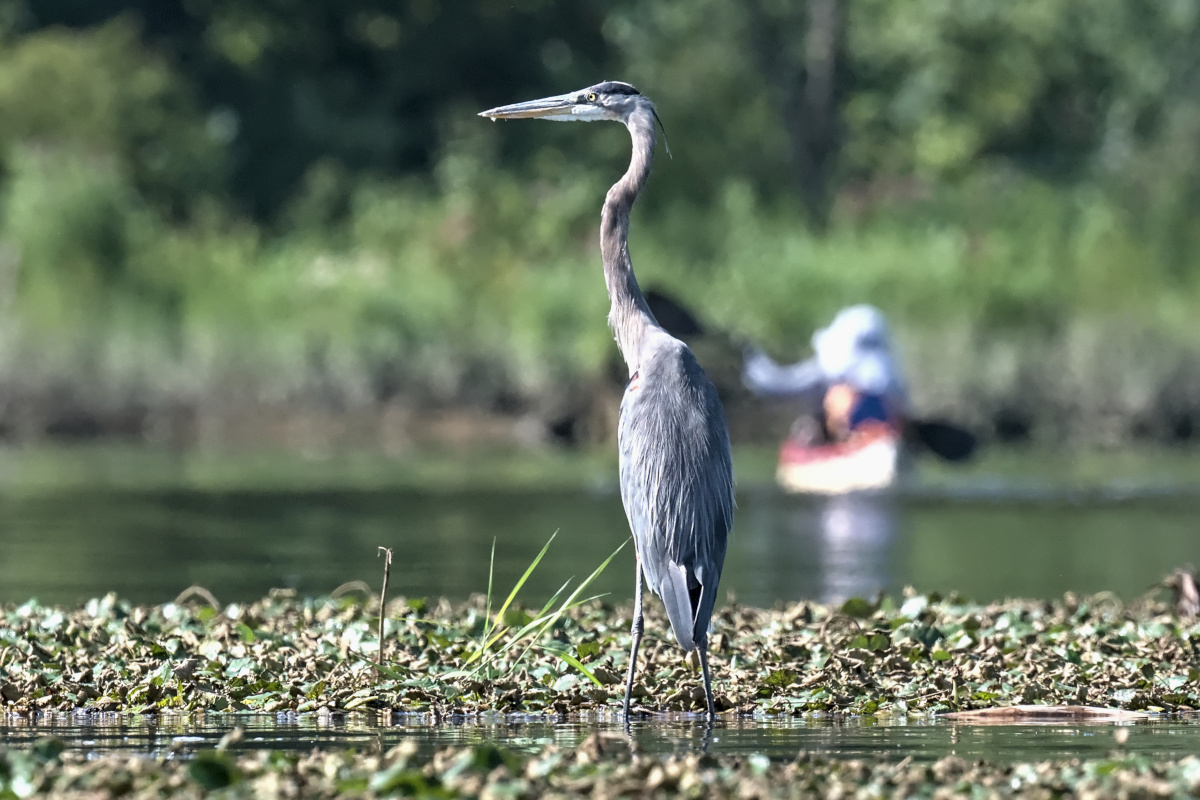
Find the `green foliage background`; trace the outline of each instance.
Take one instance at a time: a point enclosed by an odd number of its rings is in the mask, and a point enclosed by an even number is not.
[[[805,64],[807,5],[784,2],[525,0],[342,0],[0,0],[0,383],[15,397],[65,388],[95,404],[194,402],[206,396],[318,401],[345,408],[390,402],[495,404],[500,397],[535,398],[601,374],[613,355],[596,243],[599,201],[628,158],[628,136],[617,126],[491,125],[474,115],[481,108],[581,87],[605,78],[628,79],[657,101],[671,142],[635,215],[632,250],[642,283],[665,286],[720,327],[761,340],[780,355],[802,357],[810,333],[844,303],[868,301],[883,307],[896,324],[919,406],[986,423],[1014,408],[1028,416],[1053,407],[1092,430],[1119,416],[1121,434],[1181,423],[1200,408],[1200,339],[1192,323],[1200,289],[1200,0],[845,0],[836,92],[838,136],[828,227],[813,225],[790,172],[781,77],[766,66]],[[754,14],[776,34],[770,54],[754,35]]]

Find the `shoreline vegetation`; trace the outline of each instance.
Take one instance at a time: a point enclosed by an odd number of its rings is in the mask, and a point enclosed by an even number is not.
[[[413,376],[413,387],[374,393],[366,387],[388,380],[382,373],[356,362],[338,379],[318,364],[298,365],[304,358],[266,356],[252,364],[241,363],[248,351],[270,346],[250,332],[209,365],[224,375],[202,376],[194,364],[116,352],[101,342],[113,331],[92,331],[95,341],[38,364],[42,346],[18,333],[0,344],[0,445],[18,446],[88,443],[143,444],[181,449],[278,448],[341,450],[369,447],[395,453],[423,447],[577,447],[612,443],[623,384],[609,362],[565,370],[532,386],[492,358],[447,353],[446,369],[456,373],[452,388],[420,385],[440,379],[432,374]],[[939,331],[901,330],[898,337],[906,364],[914,417],[944,419],[972,430],[987,444],[1103,448],[1193,444],[1200,425],[1200,343],[1113,319],[1068,322],[1067,330],[1047,340],[1023,333],[991,334],[965,322]],[[788,403],[756,400],[739,384],[737,354],[724,343],[691,342],[721,392],[735,445],[777,445],[800,409]],[[606,337],[601,312],[588,317]],[[401,356],[378,369],[386,372],[407,359]],[[787,356],[809,352],[803,344]]]
[[[679,298],[711,327],[694,345],[729,406],[735,440],[778,441],[788,413],[748,401],[737,380],[739,342],[756,341],[784,360],[804,358],[812,332],[846,303],[874,302],[891,318],[919,416],[954,419],[989,439],[1098,445],[1191,440],[1200,420],[1200,361],[1197,194],[1194,3],[1160,8],[1130,24],[1121,5],[1087,10],[1056,1],[1033,14],[1018,3],[976,14],[939,3],[852,3],[843,54],[829,53],[846,91],[820,112],[837,140],[808,142],[824,159],[806,184],[785,167],[804,163],[786,99],[809,96],[786,79],[811,67],[787,43],[807,41],[805,12],[781,6],[619,2],[579,13],[573,4],[550,2],[544,16],[468,3],[460,19],[441,9],[347,9],[345,30],[308,11],[297,20],[257,1],[241,16],[219,3],[144,21],[118,0],[97,5],[91,24],[19,1],[0,21],[0,442],[112,437],[195,445],[316,438],[610,442],[620,381],[596,244],[600,200],[629,157],[623,130],[571,132],[536,125],[515,135],[474,115],[495,102],[589,84],[602,74],[631,78],[655,100],[676,141],[636,211],[630,243],[640,282]]]
[[[320,236],[270,231],[230,219],[179,229],[110,207],[116,198],[86,196],[94,191],[128,195],[132,187],[92,187],[94,163],[80,160],[82,188],[56,173],[62,153],[50,152],[17,164],[9,178],[8,231],[0,230],[0,442],[74,441],[107,438],[205,447],[253,441],[270,446],[315,440],[500,444],[595,443],[612,441],[623,380],[607,325],[592,202],[571,204],[571,176],[530,190],[513,174],[488,175],[482,162],[471,162],[472,189],[367,185],[356,190],[350,218]],[[741,342],[755,340],[786,361],[809,355],[808,337],[844,303],[874,302],[890,316],[917,416],[947,418],[976,430],[985,441],[1117,446],[1137,442],[1189,442],[1200,423],[1200,338],[1190,321],[1197,294],[1147,267],[1156,260],[1108,208],[1091,212],[1113,223],[1094,230],[1063,200],[1022,178],[996,179],[996,208],[1028,208],[1011,230],[943,220],[929,208],[906,208],[816,236],[796,227],[780,209],[761,208],[747,187],[731,187],[727,206],[693,213],[686,224],[652,212],[632,232],[639,279],[682,300],[705,319],[709,333],[688,339],[725,401],[735,442],[773,443],[784,435],[795,409],[754,400],[739,382]],[[125,263],[117,267],[94,259],[101,242],[72,240],[116,227]],[[529,230],[519,222],[547,203],[568,218]],[[701,252],[688,240],[691,227],[732,232]],[[1037,222],[1063,215],[1055,236],[1033,236]],[[58,203],[73,204],[87,220],[59,219]],[[962,188],[940,202],[955,206],[977,190]],[[129,273],[111,287],[98,284],[113,269]],[[567,239],[545,229],[577,230]],[[13,230],[22,219],[35,230]]]
[[[353,190],[348,218],[321,234],[269,232],[247,221],[219,220],[178,228],[124,204],[134,190],[102,163],[53,150],[25,154],[11,163],[0,243],[0,438],[18,442],[110,436],[197,445],[241,441],[247,432],[265,443],[287,442],[288,428],[358,432],[363,438],[595,443],[611,439],[622,382],[609,332],[595,234],[599,182],[583,201],[568,174],[534,188],[475,159],[459,165],[465,186],[365,185]],[[652,211],[634,227],[635,262],[644,285],[662,288],[697,310],[716,331],[690,341],[729,406],[733,435],[742,441],[776,440],[786,429],[787,409],[755,402],[739,384],[740,341],[759,340],[785,360],[807,356],[809,336],[843,303],[876,302],[891,318],[918,416],[959,420],[989,439],[1115,445],[1136,441],[1187,441],[1200,422],[1200,341],[1190,320],[1197,292],[1149,266],[1161,260],[1103,201],[1060,197],[1026,178],[1009,177],[949,192],[933,205],[995,204],[977,214],[988,223],[952,219],[918,203],[834,228],[820,238],[796,226],[785,210],[763,207],[747,186],[731,186],[724,206],[689,212],[686,222]],[[699,247],[689,230],[727,230],[730,237]],[[545,206],[562,218],[532,227],[522,222]],[[121,253],[120,265],[97,255],[107,246]],[[1058,218],[1053,234],[1038,231],[1047,218]]]
[[[466,603],[401,598],[388,601],[381,664],[377,641],[379,604],[363,586],[349,585],[339,597],[299,598],[283,590],[253,603],[221,606],[203,590],[188,591],[174,603],[137,607],[110,595],[71,609],[29,603],[4,607],[0,639],[0,706],[6,714],[115,712],[169,714],[209,711],[312,712],[419,712],[439,718],[486,711],[559,714],[617,711],[620,705],[629,641],[630,608],[586,599],[588,579],[564,598],[566,586],[539,610],[513,602],[521,581],[502,605],[480,595]],[[1165,595],[1177,573],[1160,590],[1126,604],[1108,593],[1046,601],[1013,600],[985,605],[906,590],[903,596],[831,606],[805,602],[762,610],[726,603],[716,618],[711,644],[717,707],[723,714],[841,715],[917,717],[1022,704],[1072,705],[1160,713],[1200,710],[1200,621]],[[645,655],[634,690],[635,707],[649,711],[696,711],[703,698],[696,671],[661,634],[666,622],[658,608],[649,604]]]

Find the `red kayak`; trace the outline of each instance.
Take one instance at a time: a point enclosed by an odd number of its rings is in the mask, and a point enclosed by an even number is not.
[[[781,446],[777,471],[777,481],[784,490],[795,493],[836,494],[854,491],[884,489],[894,484],[903,467],[903,444],[900,432],[893,426],[880,423],[857,430],[848,441],[816,445],[789,438]]]

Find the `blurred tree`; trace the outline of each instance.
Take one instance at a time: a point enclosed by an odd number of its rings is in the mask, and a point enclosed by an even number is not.
[[[792,201],[795,186],[784,166],[789,160],[789,143],[779,116],[780,106],[763,77],[755,50],[751,46],[746,12],[742,4],[713,0],[663,0],[653,3],[628,0],[613,5],[602,30],[623,76],[655,99],[672,145],[673,160],[659,165],[652,180],[670,187],[649,192],[638,204],[654,213],[660,211],[674,219],[721,206],[731,185],[749,185],[756,196],[773,204]],[[701,256],[719,251],[721,230],[679,221],[678,246]],[[619,158],[628,158],[628,137],[619,139]],[[797,31],[780,32],[782,38]]]
[[[23,6],[22,12],[11,14],[26,31],[53,25],[88,26],[127,12],[142,18],[147,39],[175,59],[204,96],[216,131],[228,140],[232,166],[232,189],[248,210],[269,218],[285,205],[312,163],[332,158],[349,170],[391,174],[431,170],[441,146],[446,115],[502,102],[548,85],[582,85],[593,80],[605,55],[599,31],[603,18],[601,3],[566,0],[522,0],[516,4],[491,0],[414,0],[400,4],[384,0],[8,0]]]
[[[844,0],[810,0],[803,4],[776,1],[768,8],[762,0],[748,0],[744,7],[749,23],[752,44],[764,78],[776,96],[789,144],[790,160],[798,192],[803,201],[811,228],[822,232],[828,225],[836,172],[843,134],[840,116],[846,81],[844,58]]]
[[[441,147],[448,115],[464,114],[551,83],[574,84],[593,74],[604,52],[597,46],[601,16],[591,4],[556,0],[524,0],[516,5],[488,0],[416,0],[401,4],[379,0],[291,0],[208,0],[187,5],[191,12],[203,18],[204,51],[208,59],[204,84],[207,95],[235,111],[244,134],[235,141],[235,188],[260,213],[272,213],[292,192],[309,164],[319,158],[335,158],[349,170],[391,173],[431,170]]]
[[[1034,328],[1048,340],[1090,314],[1139,314],[1189,329],[1200,286],[1200,0],[746,0],[156,0],[0,0],[0,281],[22,293],[10,306],[27,319],[71,320],[90,297],[124,310],[79,326],[88,345],[110,340],[119,322],[128,342],[152,341],[131,321],[147,306],[178,324],[180,348],[210,370],[262,374],[253,358],[275,366],[280,386],[335,385],[387,397],[423,386],[442,399],[476,388],[547,387],[596,370],[613,347],[603,328],[594,252],[597,199],[628,161],[628,137],[618,126],[490,125],[474,116],[483,107],[573,89],[606,78],[628,79],[658,102],[674,159],[661,158],[635,224],[640,274],[667,284],[706,315],[768,340],[800,342],[839,304],[871,299],[914,327]],[[137,348],[119,360],[142,365]]]
[[[522,0],[516,4],[482,0],[164,0],[7,0],[0,4],[0,30],[15,36],[55,25],[86,27],[129,13],[141,20],[143,35],[200,91],[213,135],[227,140],[234,195],[258,215],[273,218],[288,202],[311,166],[321,160],[345,170],[348,187],[355,174],[429,173],[455,129],[448,121],[490,104],[584,85],[606,76],[630,79],[660,101],[669,128],[682,124],[689,133],[677,167],[664,176],[697,204],[713,206],[729,179],[746,180],[767,198],[795,192],[814,226],[823,227],[846,181],[868,183],[915,175],[930,183],[958,181],[966,172],[999,160],[1054,180],[1075,182],[1118,170],[1170,128],[1177,109],[1195,102],[1198,1],[1099,3],[1081,0],[810,0],[801,4],[762,0],[732,6],[711,0],[616,1]],[[502,139],[501,157],[511,164],[528,164],[528,155],[559,134],[536,130]],[[792,164],[791,186],[777,165]]]
[[[648,87],[667,109],[666,121],[684,119],[688,140],[674,149],[693,185],[687,195],[710,202],[728,178],[747,180],[768,198],[787,188],[778,164],[791,163],[795,189],[814,228],[822,229],[841,191],[852,182],[857,196],[884,197],[907,185],[895,198],[906,202],[940,185],[958,186],[970,174],[1004,165],[1066,186],[1120,174],[1179,124],[1197,101],[1200,2],[1094,4],[1085,0],[989,0],[947,3],[942,0],[811,0],[805,3],[758,0],[730,7],[713,2],[629,2],[615,5],[603,26],[607,37],[631,75],[649,75]],[[1200,164],[1200,157],[1188,155],[1186,164]],[[925,189],[905,184],[915,178]]]
[[[116,170],[127,173],[136,187],[166,214],[179,217],[200,196],[221,192],[224,181],[223,142],[198,107],[187,85],[161,57],[142,46],[137,25],[129,17],[120,17],[85,34],[62,28],[50,28],[22,38],[0,51],[0,174],[14,144],[70,148],[117,160]]]
[[[1085,0],[981,0],[977,2],[857,0],[849,6],[848,46],[854,85],[846,106],[849,166],[857,175],[918,173],[928,178],[950,178],[986,158],[1003,157],[1022,168],[1058,178],[1079,178],[1100,165],[1114,166],[1117,153],[1143,142],[1157,130],[1165,112],[1195,89],[1185,89],[1179,73],[1194,58],[1199,26],[1197,1],[1096,3]]]

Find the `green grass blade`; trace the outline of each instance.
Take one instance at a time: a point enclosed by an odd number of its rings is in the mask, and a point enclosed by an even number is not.
[[[471,655],[463,665],[469,664],[481,656],[498,641],[503,637],[507,629],[501,626],[490,640],[484,642],[480,649]]]
[[[602,684],[576,657],[565,651],[547,647],[543,647],[542,649],[558,657],[585,676],[597,686],[602,686]]]
[[[513,600],[547,552],[551,544],[557,535],[557,529],[552,535],[512,589],[501,608],[496,612],[496,617],[500,619],[502,624],[503,617]]]
[[[543,626],[547,617],[544,615],[540,615],[515,632],[507,644],[489,658],[479,664],[471,674],[473,674],[490,662],[494,658],[501,656],[523,639],[531,632]],[[470,664],[485,652],[481,651],[474,654],[464,662],[464,667]],[[503,631],[495,636],[488,644],[489,647],[497,641],[503,635]]]
[[[629,539],[627,539],[590,574],[585,580],[580,583],[563,604],[552,616],[557,617],[570,608],[574,607],[576,598],[604,571],[609,564],[624,547],[628,543]]]
[[[631,539],[627,539],[595,569],[572,593],[555,612],[542,619],[536,620],[526,628],[532,627],[535,623],[541,623],[540,630],[534,632],[525,648],[517,658],[517,662],[524,658],[528,651],[539,638],[556,623],[566,611],[586,601],[575,602],[577,598],[587,586],[591,584],[605,569]],[[518,636],[509,644],[514,644],[523,637]]]
[[[516,631],[506,645],[472,670],[468,671],[462,670],[454,675],[458,677],[464,677],[477,674],[478,671],[491,662],[494,658],[498,658],[524,639],[530,637],[530,643],[522,652],[518,659],[522,658],[532,645],[545,632],[540,628],[547,628],[547,622],[553,623],[563,612],[596,599],[604,597],[608,593],[601,593],[563,606],[552,615],[541,614]],[[473,661],[474,657],[464,663],[464,667]],[[499,634],[492,640],[493,644],[502,634]]]
[[[483,630],[480,641],[481,650],[486,641],[490,630],[493,586],[494,564],[496,540],[493,536],[489,566],[489,574],[486,601],[485,618]]]
[[[374,657],[369,657],[362,653],[351,649],[350,654],[357,658],[361,662],[367,664],[386,677],[396,680],[404,680],[408,678],[408,674],[387,666],[384,666],[377,663]]]
[[[549,609],[557,600],[570,582],[569,578],[551,597],[550,599],[533,619],[518,631],[515,638],[519,640],[523,633],[538,625]],[[506,628],[500,628],[492,639],[482,644],[480,651],[472,656],[466,663],[470,663],[477,657],[502,638],[505,632]]]
[[[464,665],[469,664],[481,657],[503,634],[505,627],[503,623],[503,617],[513,600],[547,552],[551,544],[559,532],[556,530],[514,586],[502,606],[496,613],[497,623],[492,629],[498,631],[491,640],[483,643],[482,647],[470,656]]]
[[[605,595],[601,594],[581,600],[577,600],[582,591],[598,577],[631,539],[627,539],[590,574],[552,614],[545,613],[570,582],[563,585],[543,608],[541,613],[511,636],[508,642],[495,653],[486,658],[467,674],[475,675],[494,659],[502,656],[522,641],[529,640],[514,662],[519,663],[547,630],[567,611],[577,606]],[[500,631],[486,644],[484,649],[472,654],[463,664],[464,668],[484,656],[488,649],[503,635],[504,631]]]
[[[566,589],[573,577],[571,577],[554,593],[534,618],[540,617],[547,613],[551,607]]]

